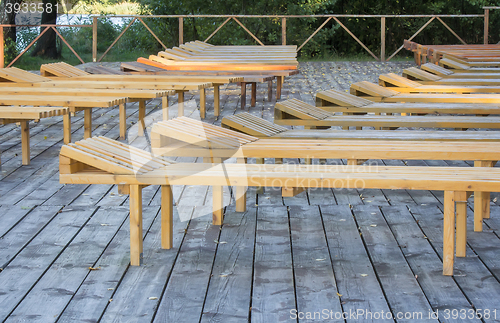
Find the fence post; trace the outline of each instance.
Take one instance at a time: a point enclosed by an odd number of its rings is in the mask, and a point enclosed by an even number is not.
[[[92,54],[93,62],[96,62],[97,60],[97,16],[94,16],[93,19],[93,23],[92,30],[93,28],[92,39]]]
[[[183,17],[179,17],[179,45],[183,44],[184,43],[183,40]]]
[[[385,61],[385,46],[386,40],[385,42],[386,34],[385,30],[386,28],[386,17],[381,17],[381,54],[380,59],[381,61]]]
[[[4,68],[4,31],[3,26],[0,26],[0,68]]]
[[[284,16],[282,19],[282,45],[286,45],[286,37],[287,39],[286,30],[286,19]]]
[[[488,44],[488,40],[489,34],[488,30],[489,24],[489,9],[485,9],[484,16],[484,44]]]

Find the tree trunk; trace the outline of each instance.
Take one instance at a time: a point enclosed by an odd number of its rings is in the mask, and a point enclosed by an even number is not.
[[[15,24],[16,14],[14,10],[14,4],[20,4],[22,0],[2,0],[0,3],[0,24]],[[12,59],[17,55],[15,46],[16,40],[16,27],[5,27],[4,30],[5,52],[5,56]]]
[[[34,56],[41,56],[49,58],[59,58],[61,54],[57,47],[57,36],[54,30],[50,29],[41,36],[37,42],[34,50],[31,55]],[[42,14],[41,20],[41,24],[56,24],[57,16],[57,0],[43,0],[44,10]],[[44,31],[46,27],[41,27],[40,33]]]

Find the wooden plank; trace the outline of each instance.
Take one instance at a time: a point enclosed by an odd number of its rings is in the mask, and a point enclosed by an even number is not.
[[[490,270],[484,265],[472,251],[468,248],[467,253],[467,257],[461,258],[457,258],[454,265],[454,279],[462,291],[468,299],[473,300],[474,308],[481,308],[488,305],[490,299],[495,299],[500,292],[499,283],[493,277]],[[440,209],[434,206],[418,206],[412,207],[411,212],[413,216],[418,222],[424,234],[432,244],[437,253],[441,256],[442,250],[443,233],[441,224],[443,213]],[[487,284],[477,284],[477,281],[485,278],[490,282]]]
[[[419,285],[415,278],[414,274],[401,253],[400,248],[391,231],[381,214],[378,208],[362,206],[354,206],[353,211],[364,241],[376,272],[392,310],[395,313],[420,313],[420,317],[428,319],[429,322],[438,320],[430,320],[426,315],[432,309],[424,293],[420,290]],[[377,248],[381,245],[385,246],[382,248]]]
[[[253,206],[248,208],[246,212],[242,213],[238,213],[231,210],[227,212],[224,221],[224,226],[220,236],[215,260],[205,302],[201,319],[201,322],[226,321],[237,320],[248,320],[250,314],[253,266],[253,256],[255,241],[255,229],[256,225],[257,209]]]
[[[129,301],[129,297],[135,298],[138,293],[131,292],[130,288],[134,289],[135,285],[127,281],[142,271],[134,269],[152,270],[158,270],[158,266],[153,266],[154,262],[149,262],[149,259],[163,256],[167,259],[175,256],[176,252],[170,253],[159,249],[159,238],[158,207],[144,207],[144,215],[145,259],[152,266],[129,267],[129,226],[127,222],[128,207],[114,207],[110,208],[99,208],[105,212],[110,212],[122,220],[121,224],[113,226],[116,233],[105,247],[93,266],[99,270],[88,270],[80,285],[58,318],[59,322],[90,321],[98,321],[102,315],[104,320],[109,320],[116,306],[122,305],[122,313],[126,316],[125,312],[131,308],[141,310],[138,300],[146,300],[146,302],[153,303],[148,297],[138,297],[129,304],[136,304],[137,307],[123,306],[123,301]],[[152,276],[147,276],[151,283],[144,286],[157,287],[162,285],[152,283]],[[167,261],[161,262],[160,270],[168,268]],[[123,298],[125,289],[128,295]],[[148,295],[141,292],[141,296]],[[135,279],[136,284],[139,279]]]
[[[303,206],[293,206],[289,207],[291,238],[296,295],[297,299],[297,311],[307,313],[321,313],[321,309],[326,309],[335,313],[340,313],[343,311],[342,306],[342,300],[336,284],[336,280],[324,231],[321,215],[318,207],[314,206]],[[335,321],[341,322],[341,320],[334,316]],[[324,316],[316,317],[317,318],[324,318]]]
[[[346,205],[320,206],[323,221],[324,225],[337,285],[344,312],[348,313],[355,312],[359,309],[373,309],[380,312],[382,311],[386,312],[390,311],[385,296],[366,250],[350,208]],[[378,320],[368,317],[363,322],[380,322]]]
[[[296,308],[293,275],[293,269],[287,212],[285,207],[260,207],[257,221],[254,266],[254,278],[253,285],[251,314],[252,322],[273,322],[282,321],[290,318],[290,313],[286,309],[292,309]]]
[[[62,212],[62,216],[58,216],[52,221],[38,234],[29,243],[3,270],[0,276],[1,285],[10,293],[1,294],[0,299],[2,303],[2,307],[0,307],[0,317],[4,320],[9,316],[10,312],[14,310],[24,298],[25,296],[38,281],[40,277],[51,265],[65,247],[77,234],[82,226],[88,221],[95,211],[94,208],[79,209],[73,208],[73,209]]]
[[[439,319],[444,320],[444,315],[446,310],[468,311],[472,309],[472,305],[462,292],[452,277],[441,275],[437,275],[429,274],[434,272],[439,273],[442,269],[442,262],[433,249],[429,241],[421,230],[418,224],[404,205],[397,205],[399,206],[382,207],[381,211],[396,239],[415,276],[415,280],[423,290],[433,309],[439,309]],[[469,319],[472,322],[479,322],[479,320]]]
[[[170,276],[169,282],[161,296],[161,301],[156,312],[155,321],[162,322],[171,322],[184,321],[188,322],[199,321],[203,311],[203,307],[217,247],[216,241],[219,241],[219,236],[220,230],[218,226],[211,225],[211,218],[208,222],[206,217],[191,219],[184,242],[180,248],[179,255]]]

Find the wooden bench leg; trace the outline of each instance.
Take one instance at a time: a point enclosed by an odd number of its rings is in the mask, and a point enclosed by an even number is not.
[[[256,158],[256,164],[264,164],[265,162],[264,158]],[[263,194],[264,192],[264,187],[258,187],[256,191],[257,194]]]
[[[252,82],[251,85],[251,107],[255,107],[256,105],[256,82]]]
[[[162,185],[161,188],[161,247],[164,249],[169,249],[173,247],[173,196],[171,186],[167,185]]]
[[[72,114],[68,113],[63,116],[63,124],[64,132],[63,130],[64,143],[67,144],[71,143],[71,115]]]
[[[203,88],[199,90],[200,98],[200,118],[204,119],[206,115],[206,90]]]
[[[144,136],[145,128],[146,128],[145,123],[146,109],[146,105],[145,100],[141,100],[140,99],[139,104],[138,127],[138,136]]]
[[[21,133],[22,153],[22,165],[29,165],[30,163],[30,137],[29,124],[29,120],[25,120],[27,121],[22,121],[20,122],[21,126]]]
[[[272,87],[273,83],[271,79],[269,82],[268,80],[268,102],[271,102],[272,100]]]
[[[142,236],[143,232],[142,223],[142,189],[141,185],[130,185],[130,252],[131,266],[139,266],[142,264],[143,256],[143,240]]]
[[[184,91],[177,91],[178,97],[178,117],[184,116]]]
[[[246,105],[246,84],[245,82],[241,82],[241,109],[244,109]]]
[[[213,225],[222,225],[223,221],[223,187],[221,186],[213,186],[212,188],[213,202]]]
[[[220,115],[220,85],[216,84],[218,85],[214,85],[214,116],[216,116],[216,117]]]
[[[454,254],[455,234],[455,210],[454,191],[444,191],[444,210],[443,233],[443,275],[447,275],[449,276],[453,275]]]
[[[278,101],[281,97],[282,91],[282,87],[284,80],[284,76],[277,76],[277,82],[276,97],[276,101]]]
[[[466,236],[467,218],[466,220],[467,214],[467,199],[466,192],[455,192],[456,214],[456,257],[466,257]]]
[[[474,192],[474,231],[481,232],[483,228],[483,218],[489,218],[490,214],[490,192]],[[474,161],[474,167],[493,167],[496,162],[490,161]]]
[[[86,108],[88,109],[84,109],[84,137],[85,139],[93,137],[92,136],[92,109],[90,108]]]
[[[245,212],[246,210],[246,192],[247,188],[243,186],[237,186],[236,189],[236,212]],[[237,161],[239,163],[245,164],[247,163],[247,159],[245,158],[238,158]]]
[[[168,96],[164,96],[163,98],[162,96],[162,108],[163,120],[166,121],[169,119],[169,113],[168,108],[169,104],[168,100]]]
[[[127,128],[126,121],[126,104],[124,103],[119,105],[119,121],[120,135],[120,139],[123,140],[126,138],[126,126]]]

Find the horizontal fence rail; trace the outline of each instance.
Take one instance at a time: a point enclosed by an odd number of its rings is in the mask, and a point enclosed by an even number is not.
[[[363,49],[375,59],[381,61],[388,61],[403,49],[403,44],[386,59],[386,18],[406,19],[413,18],[429,18],[414,34],[407,38],[409,41],[413,39],[434,21],[438,21],[447,29],[463,44],[466,42],[441,19],[444,18],[480,18],[484,19],[484,31],[483,29],[484,44],[488,44],[489,22],[489,11],[493,9],[500,9],[500,7],[483,7],[485,14],[453,15],[364,15],[346,14],[324,15],[130,15],[102,16],[92,15],[92,25],[0,25],[0,67],[4,67],[4,50],[3,27],[46,27],[15,59],[10,62],[8,66],[10,66],[22,56],[40,37],[44,33],[50,29],[54,30],[57,35],[69,48],[78,59],[83,63],[82,59],[57,30],[60,27],[65,27],[92,28],[92,62],[100,62],[126,32],[134,22],[139,21],[152,35],[161,46],[166,49],[165,45],[144,20],[151,18],[178,19],[179,25],[179,45],[184,43],[184,18],[226,18],[224,22],[215,29],[211,35],[207,37],[204,41],[208,41],[215,35],[229,22],[233,20],[260,45],[265,46],[240,20],[242,18],[259,18],[280,19],[282,28],[281,43],[287,45],[287,35],[286,31],[287,19],[316,18],[324,18],[325,20],[302,44],[295,44],[298,46],[297,53],[329,22],[333,21],[349,34]],[[341,22],[338,18],[375,18],[380,19],[380,56],[375,55],[364,43]],[[103,54],[98,58],[97,52],[98,36],[98,19],[110,17],[116,18],[131,19],[130,21]]]

